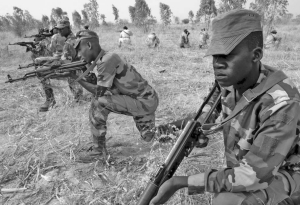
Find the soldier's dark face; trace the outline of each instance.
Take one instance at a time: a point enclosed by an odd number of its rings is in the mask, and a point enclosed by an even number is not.
[[[58,28],[58,32],[59,32],[61,36],[66,37],[70,34],[70,28],[66,26],[67,27],[62,28]]]
[[[234,86],[238,86],[245,82],[250,75],[253,70],[253,53],[249,49],[246,42],[243,41],[235,47],[232,52],[227,55],[213,55],[213,66],[214,70],[215,78],[222,87]]]
[[[80,59],[86,61],[84,62],[90,63],[94,60],[93,57],[93,52],[91,48],[91,44],[87,41],[85,40],[81,40],[80,44],[79,45],[76,49],[77,53],[77,55]]]

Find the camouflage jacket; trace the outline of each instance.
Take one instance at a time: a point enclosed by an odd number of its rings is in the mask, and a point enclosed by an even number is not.
[[[103,50],[98,54],[102,57],[96,62],[98,75],[97,76],[97,83],[99,86],[106,87],[113,94],[117,94],[126,95],[143,102],[144,105],[150,109],[158,104],[158,97],[155,91],[142,76],[138,73],[136,69],[131,65],[114,53],[107,53]]]
[[[53,56],[56,57],[61,57],[63,53],[63,49],[65,44],[66,38],[61,36],[60,34],[56,34],[51,37],[51,41],[49,42],[47,46],[48,50],[52,51],[53,52]]]
[[[299,92],[293,83],[287,78],[274,86],[265,93],[255,99],[240,113],[228,123],[223,126],[223,132],[227,167],[219,170],[213,169],[207,170],[205,174],[205,190],[209,192],[219,193],[220,192],[246,192],[266,189],[270,185],[279,169],[283,169],[291,171],[290,159],[297,157],[297,144],[299,140],[300,110],[299,102],[300,102]],[[221,96],[222,108],[219,116],[224,119],[231,113],[237,104],[235,101],[235,90],[231,87],[221,89]],[[256,86],[268,78],[275,70],[267,66],[261,65],[261,71]]]
[[[76,51],[74,47],[76,39],[75,35],[72,33],[70,33],[66,38],[62,53],[61,60],[66,61],[75,61],[76,55]]]
[[[189,43],[189,39],[188,35],[184,32],[182,32],[180,39],[180,43],[183,44],[188,44]]]
[[[47,39],[43,39],[43,40],[39,42],[36,46],[36,48],[32,49],[31,50],[32,54],[32,58],[34,59],[38,57],[51,56],[52,54],[51,49],[50,51],[47,47],[48,43]]]

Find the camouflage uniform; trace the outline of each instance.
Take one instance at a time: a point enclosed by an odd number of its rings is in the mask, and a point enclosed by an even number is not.
[[[190,45],[189,38],[188,36],[189,32],[187,33],[183,31],[180,38],[180,48],[187,48],[191,47]]]
[[[146,43],[148,47],[154,47],[154,48],[159,46],[160,42],[159,38],[157,37],[155,33],[150,33],[152,34],[149,34],[147,38]]]
[[[274,49],[278,48],[281,41],[281,37],[277,37],[277,35],[273,33],[270,33],[267,37],[266,39],[265,46],[266,49]]]
[[[142,76],[138,73],[134,67],[122,59],[117,54],[111,53],[106,53],[103,49],[99,55],[102,56],[97,62],[98,80],[97,84],[108,89],[105,95],[93,99],[89,113],[90,122],[92,135],[94,143],[100,145],[105,143],[105,137],[107,129],[106,124],[108,114],[111,112],[132,116],[141,135],[144,140],[149,141],[152,139],[155,133],[155,112],[158,105],[158,97],[155,91]]]
[[[213,204],[289,204],[293,204],[289,198],[292,193],[299,192],[299,175],[295,174],[296,166],[299,162],[298,151],[300,117],[299,115],[300,109],[299,105],[300,99],[299,93],[294,84],[288,78],[275,85],[265,93],[255,99],[241,112],[228,123],[223,126],[223,130],[227,167],[219,170],[211,169],[207,170],[205,174],[205,191],[209,192],[216,193]],[[220,113],[222,120],[230,115],[237,104],[233,87],[222,88],[222,108]],[[269,77],[275,70],[268,66],[261,65],[260,75],[256,85],[266,82]],[[192,194],[203,191],[203,187],[189,187],[189,193]],[[205,106],[208,111],[212,102],[211,100],[210,105]]]
[[[120,48],[122,44],[131,44],[131,40],[130,36],[134,35],[133,34],[130,30],[126,29],[124,29],[120,34],[119,42],[119,46]]]
[[[49,39],[44,39],[40,41],[38,42],[40,43],[36,44],[36,48],[31,49],[32,54],[31,55],[32,60],[33,60],[39,57],[47,56],[51,56],[52,54],[51,49],[50,51],[47,47],[49,41],[47,40]]]
[[[53,56],[49,57],[43,57],[35,59],[35,63],[39,64],[43,64],[43,62],[51,63],[51,62],[60,60],[64,63],[68,63],[74,61],[76,56],[76,51],[74,47],[73,47],[75,43],[76,38],[72,32],[67,38],[63,37],[59,34],[56,34],[52,36],[50,44],[47,45],[48,49],[52,51],[53,52]],[[83,95],[83,90],[79,83],[78,82],[74,82],[69,78],[68,77],[68,81],[70,89],[74,95],[75,99],[79,99],[79,97]],[[51,87],[49,78],[41,81],[43,86],[44,90],[48,89]]]
[[[209,38],[209,36],[207,32],[205,31],[201,31],[199,37],[199,41],[200,39],[199,43],[199,47],[202,48],[205,46],[207,46],[207,41]]]

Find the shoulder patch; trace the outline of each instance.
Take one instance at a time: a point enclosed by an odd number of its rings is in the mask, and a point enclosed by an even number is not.
[[[280,86],[278,85],[276,85],[271,88],[271,89],[266,92],[273,98],[274,102],[275,105],[281,103],[285,101],[290,100],[290,99],[287,92]]]

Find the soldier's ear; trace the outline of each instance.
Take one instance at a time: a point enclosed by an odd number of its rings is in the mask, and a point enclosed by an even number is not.
[[[252,51],[253,57],[253,62],[259,62],[263,57],[263,49],[259,47],[258,47],[252,50],[254,51]]]
[[[89,50],[93,49],[92,48],[92,44],[89,40],[87,43]]]

